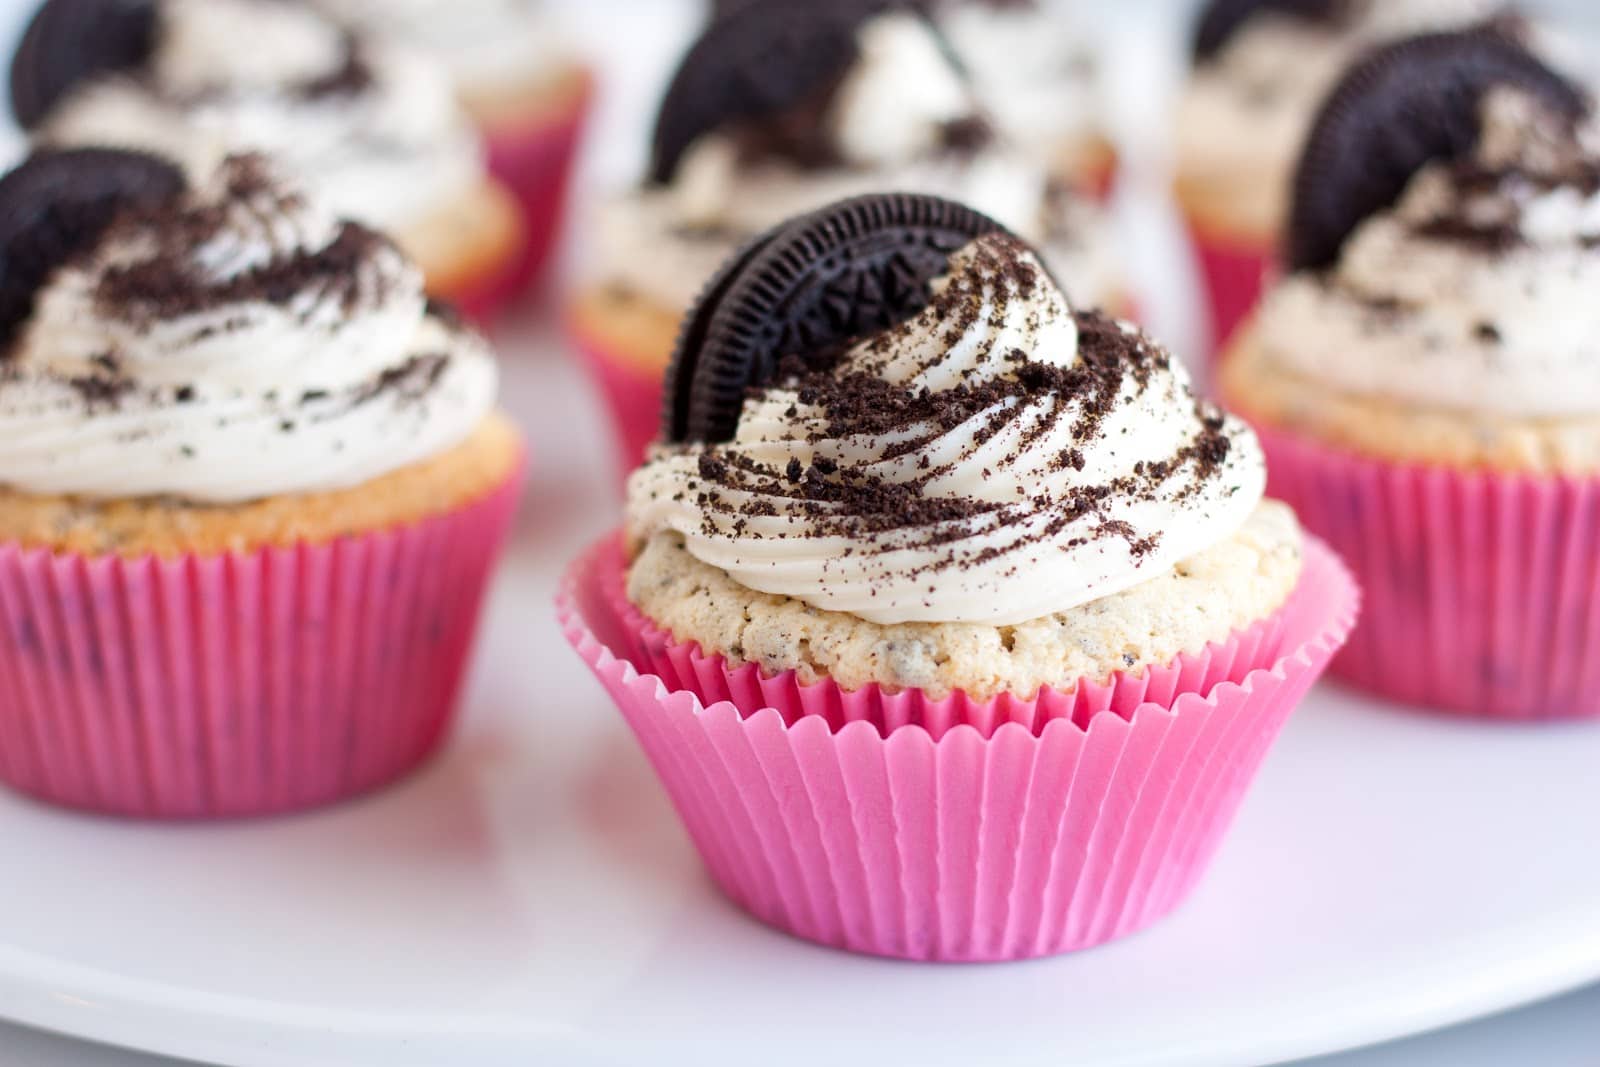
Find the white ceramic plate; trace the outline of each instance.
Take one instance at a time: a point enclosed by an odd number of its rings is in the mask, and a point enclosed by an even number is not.
[[[1500,729],[1385,711],[1334,689],[1319,690],[1291,723],[1207,881],[1177,916],[1142,936],[1076,957],[1020,965],[939,967],[859,959],[796,942],[748,921],[709,885],[629,734],[555,630],[548,607],[560,563],[613,519],[613,487],[598,428],[567,416],[587,403],[575,374],[549,356],[510,369],[510,402],[536,431],[536,483],[508,569],[495,595],[466,723],[446,755],[409,784],[328,813],[250,825],[162,828],[75,817],[0,796],[0,1016],[117,1044],[236,1065],[613,1063],[805,1063],[890,1047],[899,1062],[970,1065],[1006,1053],[1009,1062],[1143,1064],[1259,1062],[1345,1048],[1455,1021],[1600,979],[1600,728]]]

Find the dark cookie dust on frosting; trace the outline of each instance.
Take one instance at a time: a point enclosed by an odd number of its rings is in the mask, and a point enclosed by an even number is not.
[[[421,272],[386,238],[359,224],[339,219],[256,155],[228,157],[208,179],[170,203],[125,210],[88,249],[52,273],[36,297],[34,312],[0,362],[0,482],[26,492],[94,497],[171,496],[196,502],[230,502],[352,486],[436,454],[466,438],[492,407],[497,374],[485,344],[449,316],[436,315],[423,293]]]
[[[750,392],[734,440],[722,445],[660,449],[630,482],[630,525],[636,539],[666,527],[680,532],[691,554],[751,587],[878,622],[1020,622],[1064,610],[1129,587],[1232,535],[1253,511],[1264,489],[1264,464],[1248,430],[1193,397],[1181,367],[1133,327],[1096,312],[1074,312],[1026,245],[998,233],[980,238],[955,255],[928,305],[913,318],[820,363],[814,354],[785,363],[778,384]]]

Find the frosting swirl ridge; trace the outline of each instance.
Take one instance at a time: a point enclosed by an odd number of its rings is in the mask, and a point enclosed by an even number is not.
[[[661,447],[629,482],[629,529],[637,539],[664,528],[680,531],[691,554],[749,587],[879,623],[938,622],[1019,623],[1075,607],[1138,584],[1237,531],[1264,495],[1265,463],[1250,430],[1193,397],[1182,367],[1130,325],[1094,312],[1075,312],[1030,250],[1014,237],[981,237],[956,254],[925,309],[898,326],[858,343],[829,367],[790,366],[777,386],[753,391],[745,404],[734,440],[725,444]]]
[[[174,203],[123,213],[91,251],[55,271],[37,296],[33,315],[0,363],[0,481],[22,491],[101,498],[172,496],[207,504],[352,486],[443,451],[465,438],[492,407],[497,380],[493,359],[481,340],[428,309],[421,273],[387,238],[335,215],[273,173],[261,156],[229,156],[209,180]]]

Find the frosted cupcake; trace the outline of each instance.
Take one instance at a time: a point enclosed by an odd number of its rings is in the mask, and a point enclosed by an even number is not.
[[[531,279],[548,258],[561,222],[572,165],[593,96],[593,78],[543,0],[316,0],[328,13],[369,33],[390,35],[409,47],[424,50],[446,66],[460,100],[485,140],[489,169],[520,199],[526,221],[523,273]]]
[[[979,97],[990,104],[996,125],[1012,143],[1044,152],[1053,175],[1071,186],[1107,196],[1115,180],[1117,153],[1099,121],[1104,102],[1099,94],[1099,61],[1092,29],[1082,21],[1034,0],[930,0],[926,7],[967,68]]]
[[[659,422],[659,383],[685,310],[718,266],[747,240],[782,220],[852,194],[888,190],[927,191],[968,201],[1042,243],[1053,269],[1084,305],[1123,307],[1129,304],[1098,206],[1049,178],[1042,160],[1008,144],[928,20],[907,10],[873,14],[867,4],[796,5],[770,0],[750,4],[713,23],[686,54],[666,94],[657,117],[648,182],[604,207],[593,279],[578,295],[572,317],[577,342],[611,401],[628,465],[635,463]]]
[[[1302,535],[1289,509],[1263,499],[1264,460],[1248,428],[1194,397],[1180,364],[1130,323],[1073,308],[1034,250],[984,216],[939,198],[899,194],[852,199],[770,231],[724,270],[688,319],[669,377],[664,439],[629,482],[626,528],[575,564],[562,599],[566,630],[638,733],[721,887],[760,918],[801,936],[859,951],[928,959],[1007,959],[1083,948],[1143,927],[1176,905],[1201,873],[1266,747],[1349,626],[1355,593],[1336,560]],[[780,864],[750,863],[763,841],[792,842]]]
[[[0,324],[0,778],[16,789],[66,806],[155,818],[253,815],[331,802],[394,780],[437,749],[451,715],[486,582],[514,507],[523,455],[516,432],[494,412],[496,364],[482,340],[425,301],[421,272],[384,236],[335,215],[256,156],[235,156],[197,179],[154,157],[100,148],[38,153],[0,181],[0,252],[7,266]]]
[[[1291,176],[1305,136],[1318,107],[1351,61],[1374,44],[1421,30],[1460,27],[1500,6],[1485,0],[1214,0],[1204,8],[1194,31],[1192,73],[1180,101],[1176,133],[1177,196],[1193,235],[1211,310],[1214,343],[1221,345],[1255,303],[1286,220]]]
[[[12,100],[16,118],[40,146],[116,145],[153,150],[203,168],[227,151],[245,149],[271,152],[340,213],[393,235],[426,272],[430,291],[479,316],[498,308],[516,283],[525,233],[515,198],[486,172],[482,146],[455,98],[445,69],[425,56],[341,27],[305,4],[261,0],[50,0],[35,15],[12,62]]]
[[[1594,371],[1595,285],[1600,278],[1600,129],[1587,98],[1501,32],[1483,29],[1411,39],[1378,52],[1351,71],[1319,117],[1301,162],[1287,248],[1289,272],[1232,346],[1223,369],[1226,396],[1259,426],[1278,491],[1349,560],[1369,592],[1366,619],[1336,669],[1345,678],[1380,694],[1420,705],[1501,717],[1600,716],[1600,392]]]

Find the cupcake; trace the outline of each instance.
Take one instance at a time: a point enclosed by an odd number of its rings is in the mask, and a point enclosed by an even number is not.
[[[1091,31],[1082,22],[1036,0],[925,0],[928,10],[967,68],[980,97],[991,104],[994,120],[1004,135],[1015,144],[1042,151],[1053,176],[1073,187],[1107,197],[1114,183],[1117,163],[1116,149],[1097,119],[1104,108],[1099,93],[1099,61]]]
[[[561,31],[545,0],[317,0],[318,5],[335,17],[370,33],[388,33],[410,47],[427,51],[446,66],[460,100],[485,142],[489,170],[516,195],[522,205],[526,229],[521,274],[530,281],[545,263],[555,243],[578,142],[593,99],[593,77]]]
[[[438,748],[451,716],[487,579],[513,513],[523,458],[518,435],[494,410],[496,364],[484,341],[424,298],[422,274],[391,241],[359,223],[342,220],[257,155],[228,156],[210,174],[192,175],[157,157],[108,148],[39,151],[0,181],[0,254],[6,264],[0,330],[0,780],[25,794],[80,809],[141,817],[240,817],[324,804],[394,781]]]
[[[1053,268],[1084,304],[1125,308],[1129,303],[1098,205],[1049,178],[1041,159],[1007,143],[933,24],[911,10],[873,11],[873,5],[835,2],[801,6],[778,0],[757,0],[712,23],[684,57],[659,109],[647,183],[604,206],[593,279],[577,295],[571,317],[576,342],[611,404],[627,466],[637,462],[659,423],[660,383],[683,315],[719,264],[755,235],[785,219],[850,195],[887,190],[924,191],[968,201],[1042,244]]]
[[[584,555],[568,574],[559,608],[568,635],[633,726],[720,887],[760,919],[802,937],[860,952],[939,960],[1003,960],[1080,949],[1140,929],[1176,906],[1200,876],[1267,747],[1350,625],[1356,593],[1336,558],[1302,533],[1288,508],[1263,499],[1265,463],[1249,429],[1193,396],[1181,365],[1131,323],[1073,307],[1035,250],[976,211],[928,195],[880,194],[849,200],[771,230],[727,266],[688,318],[669,374],[663,439],[629,481],[626,527]]]
[[[1225,342],[1259,297],[1264,276],[1273,259],[1288,208],[1290,180],[1303,140],[1319,105],[1352,59],[1381,41],[1424,30],[1460,27],[1498,6],[1482,0],[1213,0],[1203,8],[1194,32],[1192,72],[1180,100],[1176,133],[1176,194],[1191,231],[1210,308],[1214,345]]]
[[[304,4],[267,0],[47,0],[33,18],[12,61],[12,104],[17,119],[40,147],[115,145],[152,150],[203,169],[231,150],[260,150],[274,155],[336,211],[394,236],[425,271],[430,292],[477,316],[487,316],[509,297],[523,252],[522,215],[506,186],[487,175],[480,141],[457,104],[444,69],[425,56],[344,28]]]
[[[1274,489],[1349,561],[1369,594],[1365,621],[1334,669],[1341,677],[1378,695],[1431,708],[1506,718],[1597,716],[1600,712],[1600,391],[1593,369],[1593,339],[1599,329],[1590,275],[1600,278],[1600,127],[1588,98],[1495,26],[1410,39],[1377,51],[1350,71],[1317,118],[1298,171],[1286,251],[1288,272],[1229,348],[1221,374],[1226,397],[1256,424],[1269,457]]]

